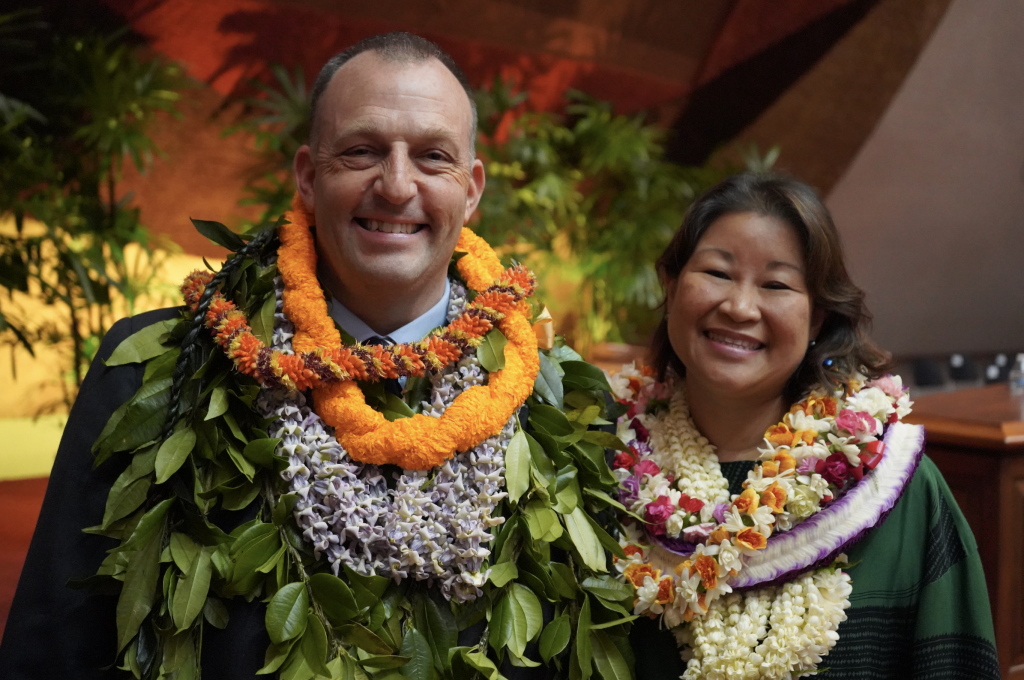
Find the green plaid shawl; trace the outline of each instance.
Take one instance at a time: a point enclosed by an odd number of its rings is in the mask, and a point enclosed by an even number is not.
[[[886,520],[848,552],[853,588],[846,620],[838,628],[840,639],[820,666],[824,671],[814,677],[831,680],[868,680],[898,678],[957,680],[994,680],[1000,677],[987,591],[975,540],[948,487],[932,461],[925,457],[900,501]],[[672,635],[644,617],[636,622],[631,635],[638,680],[675,680],[685,671]],[[752,462],[723,463],[722,468],[733,493],[738,493]]]

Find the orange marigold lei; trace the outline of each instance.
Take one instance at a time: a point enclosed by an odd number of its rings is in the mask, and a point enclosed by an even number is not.
[[[464,313],[450,324],[418,342],[385,347],[360,345],[325,348],[321,347],[299,354],[288,354],[268,347],[254,335],[243,313],[219,291],[212,296],[205,323],[238,370],[257,379],[261,385],[302,391],[323,383],[350,380],[374,381],[405,376],[421,377],[429,372],[436,373],[461,359],[466,348],[479,346],[489,331],[535,289],[535,278],[525,267],[517,266],[510,268],[495,282],[469,304]],[[213,277],[211,273],[196,270],[186,277],[181,289],[187,305],[192,311],[196,310],[205,287]]]
[[[278,269],[284,282],[283,311],[295,328],[292,356],[270,349],[254,336],[242,312],[218,292],[212,297],[205,323],[240,371],[256,378],[261,384],[299,390],[312,389],[318,415],[336,430],[336,437],[354,460],[365,463],[398,465],[406,469],[427,470],[497,433],[531,393],[539,368],[537,340],[529,321],[528,297],[536,287],[533,275],[520,265],[504,271],[494,251],[480,238],[464,227],[456,250],[465,253],[456,266],[470,288],[480,293],[461,316],[446,327],[417,343],[388,347],[342,346],[340,334],[327,312],[326,300],[316,276],[316,250],[310,230],[311,216],[296,196],[286,222],[279,229]],[[420,414],[390,422],[368,405],[356,381],[424,375],[459,360],[467,347],[476,347],[495,324],[507,338],[504,369],[490,373],[487,385],[471,387],[461,394],[439,419]],[[198,271],[189,276],[181,288],[188,305],[194,308],[212,276]]]
[[[204,324],[213,332],[215,339],[240,372],[253,377],[262,385],[300,391],[328,382],[351,380],[375,381],[404,376],[420,377],[430,372],[435,373],[460,360],[466,348],[479,346],[486,334],[515,307],[516,303],[533,292],[535,285],[533,275],[520,265],[508,269],[503,276],[468,305],[465,312],[445,328],[439,329],[419,342],[385,347],[359,345],[338,347],[327,350],[320,348],[299,354],[288,354],[270,348],[254,335],[243,312],[219,292],[213,294]],[[181,288],[187,306],[195,312],[206,284],[213,278],[209,272],[194,271],[186,279]]]

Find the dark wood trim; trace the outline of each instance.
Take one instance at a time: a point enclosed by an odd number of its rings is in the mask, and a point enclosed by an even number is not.
[[[926,426],[926,452],[938,466],[974,533],[983,567],[992,608],[997,647],[1003,677],[1024,680],[1024,402],[1010,395],[1005,385],[927,395],[915,401],[913,414],[906,420]]]

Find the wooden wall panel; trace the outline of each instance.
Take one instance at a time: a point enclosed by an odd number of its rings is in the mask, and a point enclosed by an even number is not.
[[[998,501],[1000,490],[1000,458],[993,456],[979,456],[976,450],[960,447],[928,443],[926,451],[940,469],[960,508],[972,529],[984,569],[990,601],[994,605],[997,601],[999,577],[1000,509]]]
[[[1024,464],[1024,457],[1007,462],[1003,475],[1001,494],[1001,521],[999,530],[1003,540],[1004,553],[1000,555],[998,576],[1001,601],[996,621],[997,643],[1008,668],[1006,678],[1024,679],[1024,537]]]

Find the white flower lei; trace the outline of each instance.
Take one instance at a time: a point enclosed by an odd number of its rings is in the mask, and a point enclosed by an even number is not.
[[[688,413],[685,392],[660,385],[630,365],[610,381],[616,398],[631,405],[629,413],[618,422],[619,435],[631,445],[615,472],[620,481],[630,481],[636,489],[625,487],[623,498],[634,512],[654,523],[647,509],[657,505],[655,534],[692,543],[693,554],[674,568],[676,576],[662,575],[682,558],[648,540],[644,531],[628,523],[620,541],[630,558],[615,564],[625,580],[636,588],[635,614],[658,615],[674,631],[688,665],[684,678],[789,678],[813,672],[838,639],[836,631],[849,605],[850,577],[841,570],[847,559],[841,554],[830,566],[797,576],[782,586],[763,587],[736,594],[728,583],[743,569],[745,558],[759,551],[743,543],[739,531],[757,531],[765,541],[775,531],[786,531],[816,512],[849,485],[821,467],[826,461],[862,475],[877,465],[884,449],[879,439],[885,422],[892,423],[909,413],[911,404],[898,376],[888,376],[864,385],[863,377],[856,377],[844,395],[813,395],[790,411],[779,426],[768,429],[760,463],[747,475],[744,494],[734,496],[727,506],[719,505],[730,498],[714,448],[696,429]],[[711,541],[711,516],[723,512]],[[637,441],[637,429],[648,429],[649,442]],[[696,568],[700,562],[712,577],[707,581]],[[666,391],[671,395],[665,408]]]
[[[689,414],[685,390],[679,390],[672,396],[668,409],[658,416],[646,416],[649,420],[650,441],[652,450],[650,458],[659,465],[663,473],[671,474],[676,481],[677,492],[715,504],[727,502],[729,498],[728,482],[722,474],[715,447],[697,430]]]
[[[277,418],[269,436],[283,438],[276,452],[289,459],[289,467],[281,473],[298,499],[293,513],[304,538],[313,545],[315,557],[326,556],[336,575],[343,564],[361,574],[436,581],[446,598],[467,601],[478,597],[490,571],[479,572],[490,551],[483,545],[493,539],[489,529],[505,520],[491,514],[504,496],[504,452],[515,431],[515,415],[500,433],[457,455],[432,471],[404,471],[396,477],[394,489],[389,489],[377,466],[354,462],[333,435],[333,430],[308,406],[302,393],[291,394],[262,388],[256,403],[262,416]],[[423,402],[423,414],[439,417],[465,388],[486,382],[487,373],[480,365],[474,349],[468,349],[458,363],[431,377],[430,402]],[[290,353],[294,328],[282,312],[282,282],[275,278],[277,305],[272,347]],[[457,317],[466,305],[466,288],[453,280],[447,317]]]
[[[838,640],[837,627],[846,617],[844,609],[849,608],[850,577],[839,569],[826,568],[797,578],[780,587],[760,588],[740,594],[731,593],[713,603],[705,616],[692,619],[689,623],[673,630],[688,665],[682,679],[718,678],[743,679],[796,677],[813,671]]]

